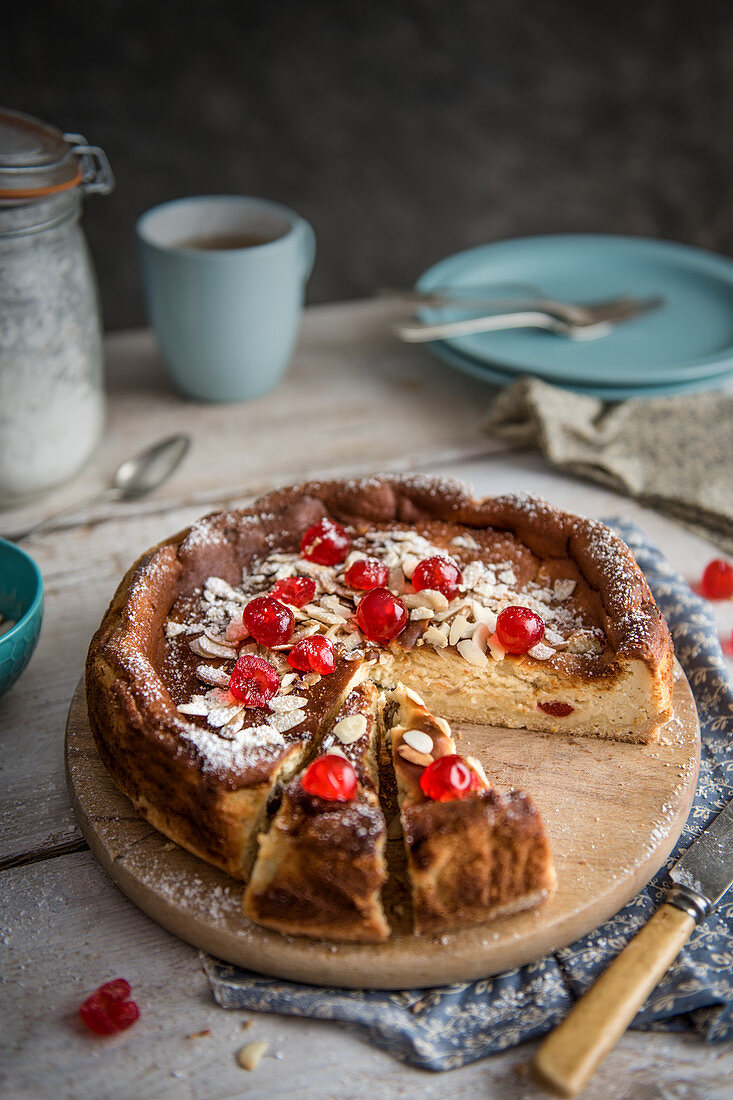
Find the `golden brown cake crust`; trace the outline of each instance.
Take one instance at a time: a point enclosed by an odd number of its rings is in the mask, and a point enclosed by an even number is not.
[[[618,660],[602,665],[591,656],[561,657],[585,681],[607,680],[624,660],[641,661],[652,673],[660,692],[659,715],[671,697],[672,651],[668,631],[632,554],[610,530],[595,521],[564,513],[543,502],[520,494],[475,501],[468,487],[455,481],[421,477],[382,477],[359,480],[315,481],[268,493],[249,508],[214,513],[148,551],[125,575],[90,646],[86,668],[87,697],[91,727],[102,758],[120,788],[155,826],[197,855],[239,877],[246,877],[253,854],[252,837],[275,779],[292,774],[304,756],[325,710],[344,694],[354,670],[340,666],[340,674],[323,678],[321,699],[316,691],[306,724],[295,733],[285,735],[281,751],[212,760],[200,752],[162,674],[165,657],[164,622],[175,602],[214,575],[236,585],[251,562],[276,550],[296,552],[304,529],[325,515],[365,531],[374,525],[438,523],[457,524],[480,531],[490,527],[502,541],[507,560],[526,563],[528,553],[543,562],[568,560],[575,565],[599,604],[601,624]]]
[[[415,931],[422,934],[447,931],[534,906],[548,897],[554,888],[551,854],[540,816],[530,797],[518,791],[503,793],[490,789],[463,800],[444,802],[421,802],[405,808],[402,815],[412,880]]]

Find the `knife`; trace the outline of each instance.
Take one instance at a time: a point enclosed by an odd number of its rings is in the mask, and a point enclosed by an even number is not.
[[[671,870],[672,885],[663,904],[540,1047],[532,1063],[533,1072],[541,1085],[558,1096],[572,1097],[584,1088],[600,1064],[623,1034],[644,1002],[682,949],[697,924],[707,918],[733,884],[733,800],[701,834]]]

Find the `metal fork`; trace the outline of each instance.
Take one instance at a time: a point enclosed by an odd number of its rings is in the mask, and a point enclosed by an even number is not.
[[[637,304],[640,300],[631,296],[620,296],[582,304],[552,299],[543,295],[541,291],[528,285],[527,289],[533,293],[497,296],[482,294],[479,287],[437,289],[429,291],[383,289],[377,292],[379,296],[410,306],[439,309],[448,308],[487,311],[502,314],[525,311],[547,313],[569,324],[586,325],[609,319],[619,312],[624,313],[628,308]]]
[[[421,343],[493,331],[522,328],[538,328],[576,340],[593,340],[606,335],[617,325],[631,320],[660,307],[665,299],[658,297],[651,297],[646,299],[619,299],[594,306],[570,306],[573,311],[582,311],[581,317],[576,312],[572,319],[538,308],[518,310],[447,322],[419,325],[400,325],[395,328],[396,333],[404,342]],[[562,305],[567,311],[568,303],[551,303],[555,306]]]

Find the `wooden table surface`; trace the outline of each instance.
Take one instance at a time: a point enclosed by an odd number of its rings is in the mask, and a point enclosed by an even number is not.
[[[482,418],[493,391],[436,364],[424,349],[401,347],[388,333],[389,310],[382,303],[360,302],[308,309],[292,370],[279,390],[250,404],[202,407],[172,391],[148,331],[115,334],[107,340],[109,427],[90,465],[72,483],[32,506],[0,513],[0,535],[102,487],[121,458],[168,432],[185,429],[194,439],[188,459],[168,484],[147,500],[83,512],[63,528],[27,544],[45,576],[47,615],[32,664],[0,703],[0,943],[3,949],[0,1080],[11,1097],[131,1098],[160,1097],[354,1098],[440,1096],[529,1100],[542,1096],[524,1072],[535,1045],[530,1043],[447,1074],[433,1075],[404,1066],[340,1025],[281,1016],[222,1010],[214,1004],[196,951],[158,927],[121,894],[91,857],[72,816],[63,775],[63,731],[68,704],[81,671],[88,642],[123,571],[142,550],[214,507],[248,500],[266,487],[308,476],[415,469],[464,477],[482,494],[514,490],[535,491],[562,507],[599,517],[618,516],[636,521],[685,575],[694,580],[717,550],[670,521],[609,492],[551,471],[536,454],[505,450],[483,432]],[[689,1035],[628,1032],[584,1094],[590,1100],[732,1097],[733,1043],[708,1047]],[[104,1040],[84,1032],[74,1013],[91,989],[115,975],[129,979],[142,1012],[141,1022],[120,1037]],[[247,1074],[236,1064],[236,1050],[253,1039],[270,1044],[257,1070]],[[717,607],[722,630],[733,628],[733,603]]]

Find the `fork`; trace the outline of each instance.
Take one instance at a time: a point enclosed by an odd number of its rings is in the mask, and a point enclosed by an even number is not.
[[[595,305],[578,306],[555,302],[542,304],[563,307],[566,316],[561,317],[547,309],[539,309],[539,303],[533,303],[535,308],[505,312],[455,321],[420,325],[400,325],[395,328],[396,335],[407,343],[421,343],[487,332],[521,328],[538,328],[576,340],[592,340],[607,335],[617,325],[636,318],[661,306],[665,299],[656,296],[643,299],[621,298]],[[572,316],[568,316],[568,310],[572,310]]]
[[[472,310],[490,310],[504,314],[517,311],[529,311],[547,313],[571,324],[585,325],[608,319],[618,311],[623,312],[640,300],[631,296],[620,296],[582,304],[552,299],[543,295],[540,290],[527,285],[527,289],[534,292],[530,294],[484,295],[479,287],[438,288],[432,291],[381,289],[377,292],[379,296],[409,305],[436,309],[453,308]]]

